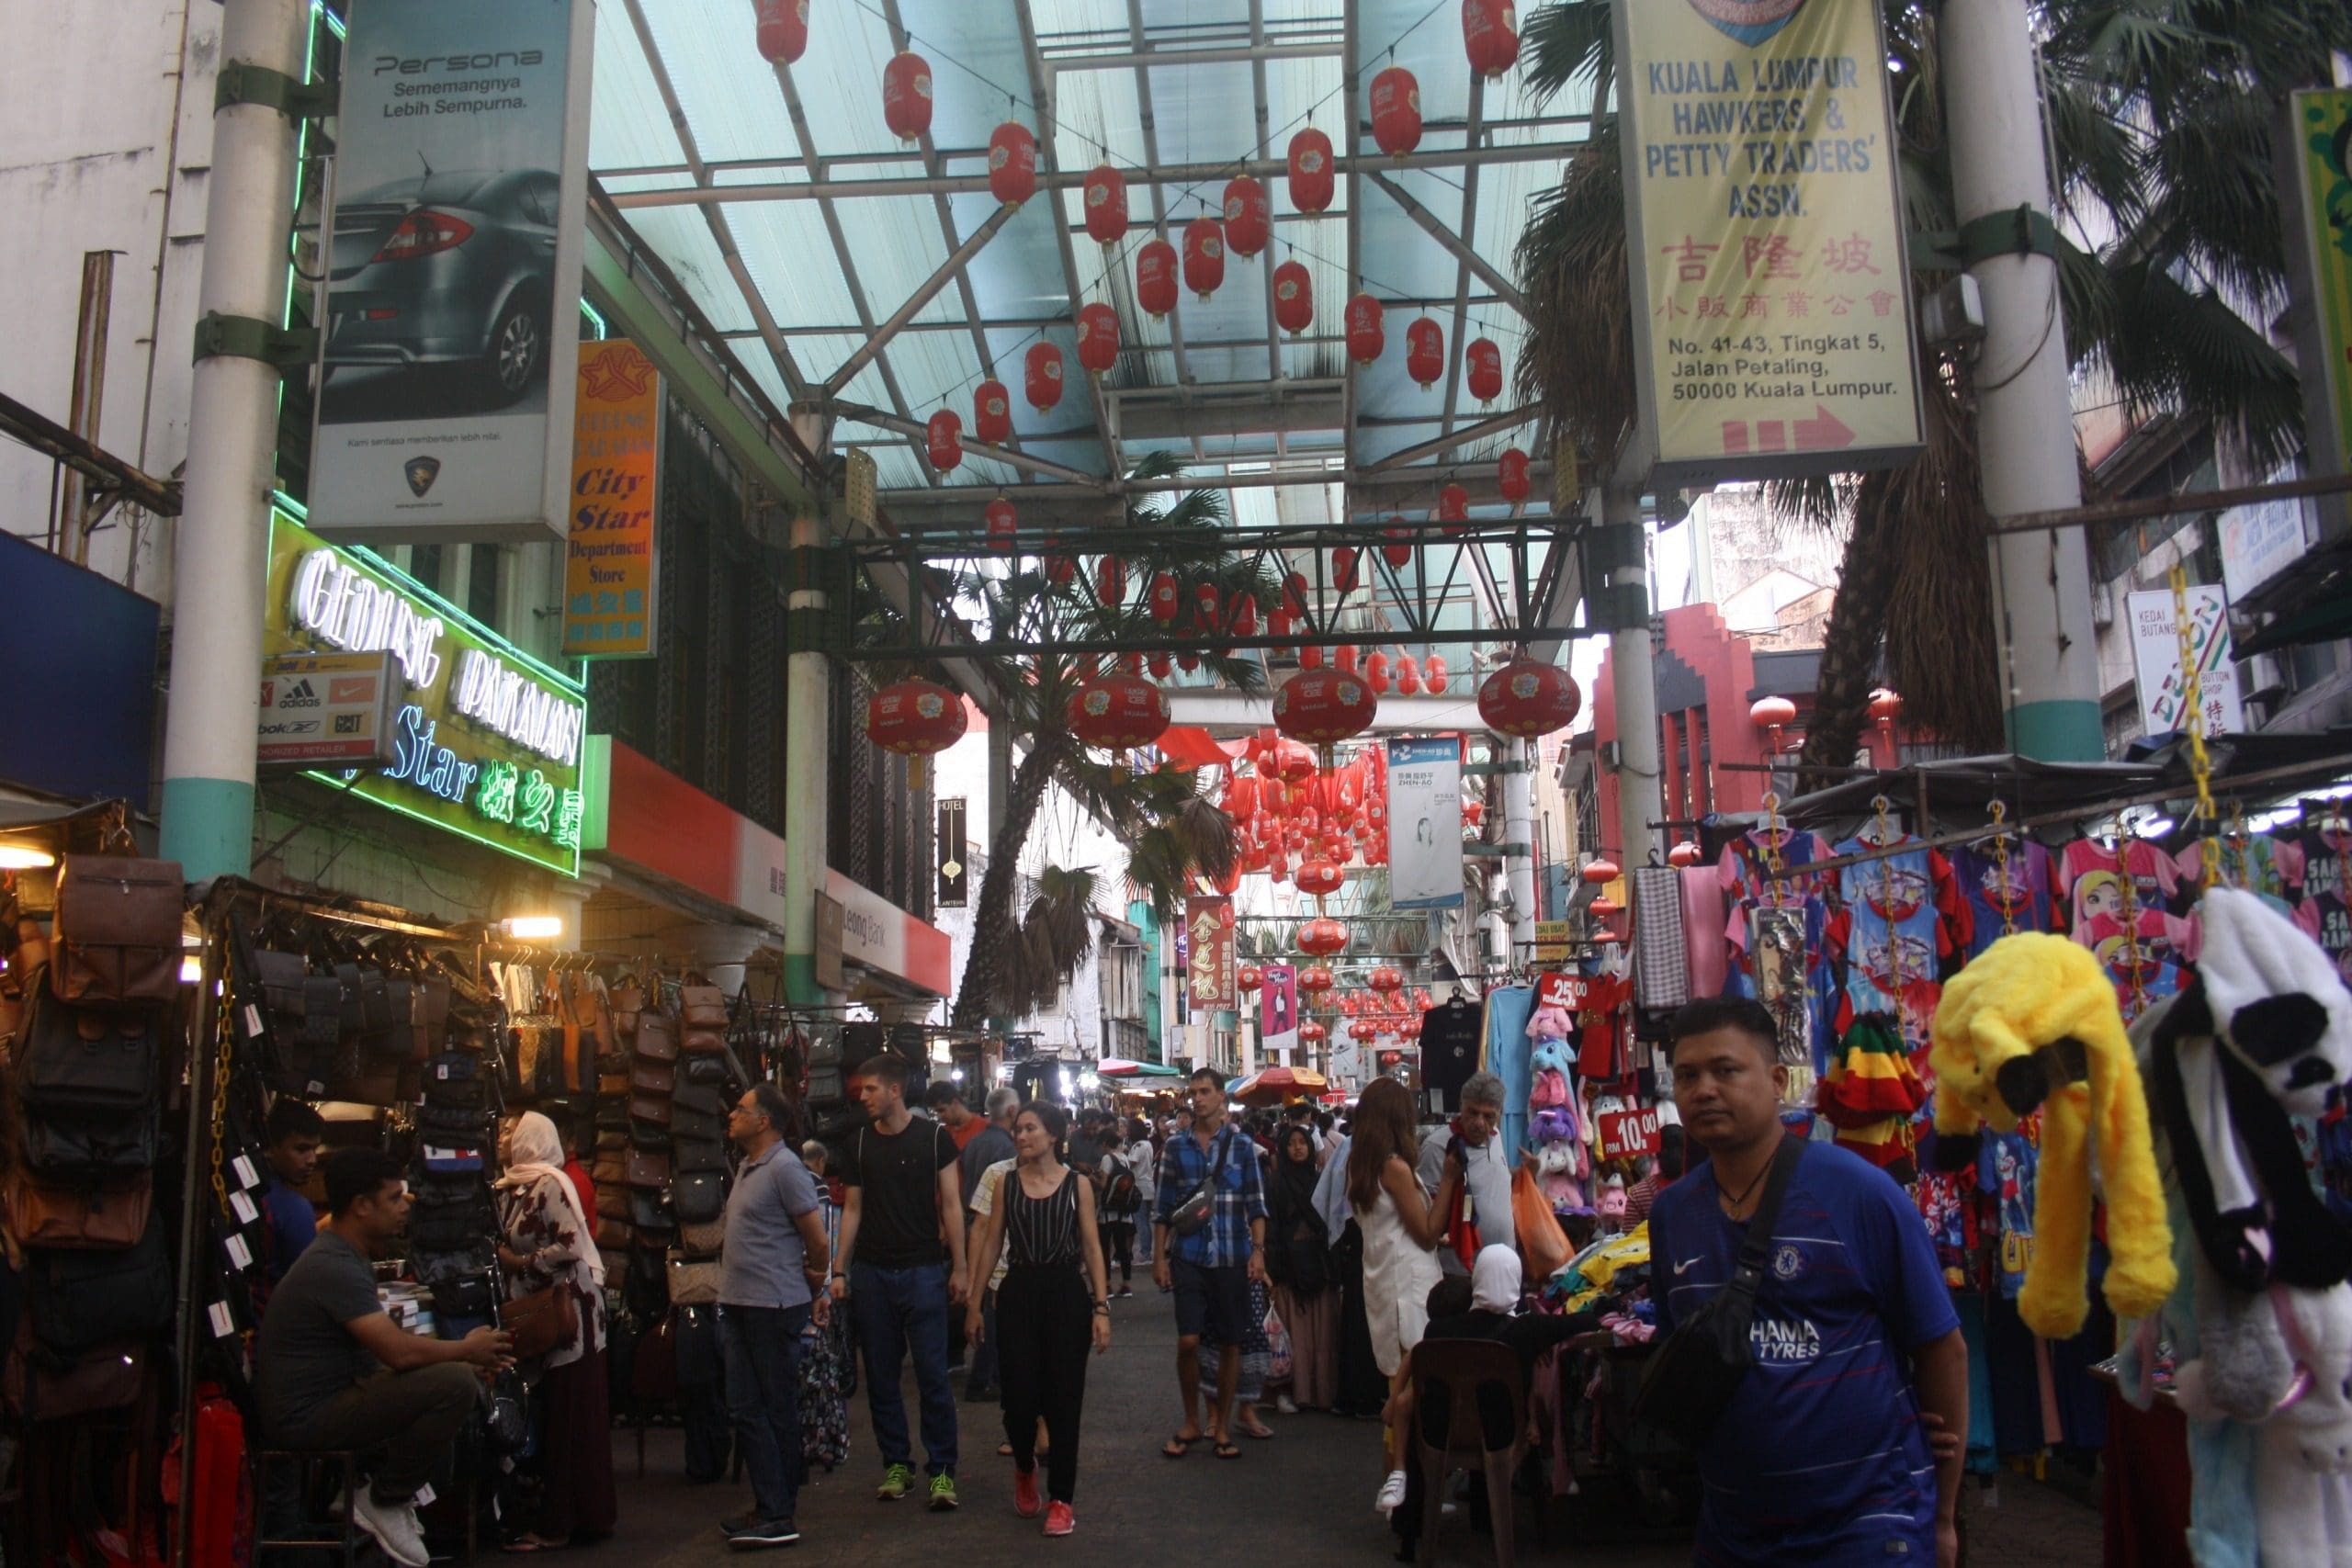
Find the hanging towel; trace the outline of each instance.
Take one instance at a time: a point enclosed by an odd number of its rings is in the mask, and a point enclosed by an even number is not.
[[[1636,1004],[1645,1009],[1674,1009],[1691,999],[1689,957],[1684,931],[1682,894],[1677,869],[1664,866],[1641,866],[1630,872],[1633,920],[1634,994]]]

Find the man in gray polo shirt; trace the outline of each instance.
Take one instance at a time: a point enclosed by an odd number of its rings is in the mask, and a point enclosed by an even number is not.
[[[729,1114],[729,1135],[745,1153],[727,1203],[719,1302],[719,1325],[729,1405],[755,1496],[753,1508],[721,1523],[730,1546],[740,1549],[789,1545],[799,1539],[792,1518],[804,1470],[797,1395],[799,1340],[808,1323],[827,1323],[831,1303],[820,1288],[831,1264],[816,1181],[783,1136],[791,1121],[789,1102],[775,1084],[762,1081],[744,1092]]]
[[[1442,1176],[1445,1154],[1458,1145],[1474,1220],[1484,1245],[1517,1246],[1511,1204],[1511,1162],[1499,1136],[1506,1091],[1498,1076],[1483,1070],[1470,1075],[1458,1092],[1460,1109],[1450,1127],[1441,1126],[1421,1145],[1417,1173],[1429,1190],[1434,1190]]]

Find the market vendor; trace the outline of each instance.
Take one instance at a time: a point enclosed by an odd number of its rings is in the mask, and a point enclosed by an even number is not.
[[[310,1246],[316,1233],[316,1214],[305,1190],[311,1179],[325,1131],[324,1120],[315,1107],[290,1096],[281,1096],[270,1106],[264,1127],[264,1156],[270,1175],[260,1203],[265,1219],[262,1263],[268,1282],[274,1286]]]
[[[273,1292],[255,1346],[256,1394],[265,1441],[274,1446],[312,1450],[356,1450],[377,1454],[368,1484],[355,1498],[354,1517],[393,1561],[411,1568],[426,1568],[428,1561],[413,1496],[447,1457],[457,1434],[481,1396],[478,1374],[511,1365],[511,1337],[487,1325],[456,1342],[425,1337],[397,1327],[379,1300],[370,1259],[391,1250],[405,1224],[410,1200],[400,1164],[377,1148],[337,1149],[323,1160],[329,1218]]]

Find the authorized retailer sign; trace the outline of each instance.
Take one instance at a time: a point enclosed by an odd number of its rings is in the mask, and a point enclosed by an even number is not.
[[[1631,277],[1639,340],[1635,359],[1643,449],[1635,458],[1664,484],[1860,470],[1906,460],[1922,440],[1895,145],[1876,0],[1618,0],[1616,17]]]

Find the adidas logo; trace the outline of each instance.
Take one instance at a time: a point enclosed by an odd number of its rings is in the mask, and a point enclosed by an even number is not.
[[[281,708],[287,708],[321,705],[321,699],[310,681],[306,678],[300,680],[282,695],[277,705]]]

